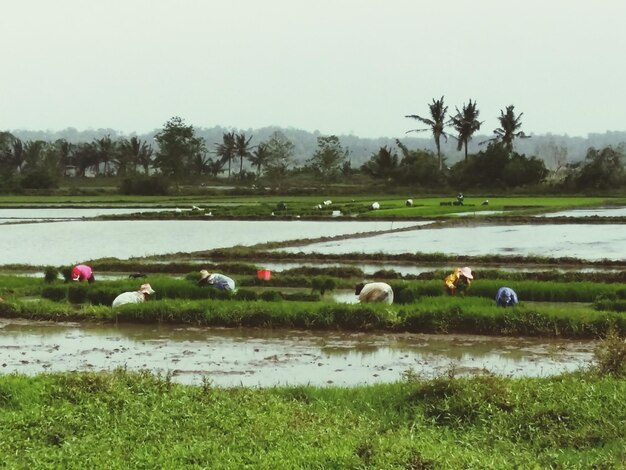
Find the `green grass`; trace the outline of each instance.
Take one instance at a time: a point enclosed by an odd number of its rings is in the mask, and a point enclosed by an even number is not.
[[[446,216],[461,212],[488,211],[506,211],[508,215],[521,214],[538,211],[569,209],[577,207],[587,207],[608,204],[626,204],[626,199],[609,197],[518,197],[466,196],[463,206],[441,206],[440,202],[450,202],[455,200],[454,195],[438,197],[413,197],[414,207],[405,207],[406,197],[385,195],[321,196],[293,196],[259,195],[249,196],[229,195],[157,196],[132,196],[104,194],[86,196],[82,195],[50,196],[0,196],[0,206],[11,207],[19,206],[42,207],[52,204],[62,204],[72,206],[142,206],[191,208],[193,204],[213,212],[213,216],[238,217],[269,217],[272,212],[277,216],[330,217],[333,210],[339,210],[345,215],[356,215],[370,218],[425,218]],[[333,200],[332,205],[321,210],[315,208],[325,199]],[[172,217],[182,218],[202,215],[189,213],[168,215]],[[369,206],[376,200],[382,205],[380,210],[372,211]],[[160,218],[167,217],[167,214],[150,214],[142,217]],[[288,205],[286,210],[282,211],[277,208],[280,201]],[[480,204],[486,199],[490,200],[488,207]]]
[[[410,380],[393,384],[346,388],[288,387],[261,389],[240,388],[226,389],[211,387],[210,378],[201,387],[173,384],[169,377],[120,370],[109,373],[41,374],[35,377],[16,375],[0,376],[0,460],[5,468],[124,469],[128,468],[297,469],[352,469],[565,468],[570,469],[621,468],[626,464],[626,451],[623,444],[626,422],[626,380],[607,376],[602,378],[590,372],[543,379],[507,379],[488,376],[468,379],[443,377],[430,381]]]

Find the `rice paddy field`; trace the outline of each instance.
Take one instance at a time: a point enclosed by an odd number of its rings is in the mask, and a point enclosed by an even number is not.
[[[90,285],[65,282],[67,270],[78,258],[39,263],[31,260],[4,265],[0,277],[0,318],[29,321],[111,325],[126,323],[148,328],[166,324],[197,328],[249,328],[267,330],[433,335],[476,334],[497,337],[595,341],[592,362],[578,370],[541,377],[509,377],[488,372],[465,374],[451,366],[434,377],[423,377],[418,366],[405,369],[397,381],[353,386],[320,386],[220,387],[207,378],[199,384],[179,384],[172,375],[119,367],[109,370],[0,374],[0,460],[6,468],[392,468],[404,469],[509,468],[624,468],[626,464],[626,343],[626,261],[620,256],[594,257],[542,252],[530,255],[507,252],[467,254],[447,250],[353,251],[334,253],[276,250],[328,241],[322,232],[311,237],[304,233],[291,239],[255,240],[245,246],[207,246],[197,250],[177,250],[121,259],[114,256],[81,258],[95,267],[97,281]],[[624,198],[510,197],[466,196],[462,207],[453,205],[455,197],[419,198],[408,195],[400,197],[254,197],[226,196],[169,198],[65,197],[0,197],[0,218],[2,208],[143,207],[161,210],[139,214],[100,214],[90,221],[162,219],[183,223],[190,219],[357,219],[383,221],[382,232],[401,233],[408,227],[390,227],[396,221],[437,223],[437,229],[528,223],[540,233],[555,212],[626,206]],[[388,282],[394,288],[395,302],[389,306],[340,302],[334,293],[348,293],[362,279]],[[138,281],[127,276],[139,270],[157,291],[155,296],[144,303],[113,310],[109,304],[119,292],[136,289]],[[442,278],[456,265],[471,265],[476,277],[464,295],[449,298],[443,291]],[[237,282],[237,292],[229,294],[196,286],[199,269],[229,273]],[[513,308],[497,308],[492,297],[502,284],[516,289],[521,303]],[[261,280],[256,273],[268,262],[288,261],[292,267],[272,273],[271,280]],[[598,218],[567,213],[568,223],[605,226]],[[421,263],[426,268],[418,274],[406,274],[393,269],[396,263]],[[378,234],[330,234],[334,244]],[[611,218],[611,237],[622,232],[621,214]],[[50,222],[28,220],[25,225],[42,234]],[[381,266],[377,272],[360,268],[365,263]],[[30,250],[15,244],[13,252]],[[332,205],[317,207],[332,198]]]

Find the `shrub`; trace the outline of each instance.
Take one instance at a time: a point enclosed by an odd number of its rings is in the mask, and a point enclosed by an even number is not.
[[[128,177],[123,179],[120,186],[120,193],[128,195],[167,195],[169,192],[169,183],[167,179],[157,175],[152,176],[144,175],[133,175],[132,177]]]

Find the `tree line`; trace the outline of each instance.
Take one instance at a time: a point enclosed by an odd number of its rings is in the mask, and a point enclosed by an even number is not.
[[[89,142],[71,143],[64,139],[23,141],[8,132],[0,132],[0,191],[7,193],[38,189],[55,189],[64,178],[83,178],[89,176],[118,177],[122,193],[161,194],[188,181],[200,178],[225,180],[242,186],[280,189],[340,183],[381,188],[407,187],[426,191],[525,188],[532,190],[552,190],[571,191],[612,189],[626,185],[623,166],[624,150],[623,145],[589,149],[584,160],[574,163],[564,163],[549,171],[542,159],[517,153],[514,149],[514,140],[529,138],[521,129],[521,114],[517,115],[514,106],[508,106],[502,111],[493,137],[480,142],[482,149],[474,153],[468,153],[468,144],[482,124],[476,102],[471,100],[452,116],[448,116],[443,97],[428,105],[429,117],[413,114],[405,116],[425,124],[424,129],[411,129],[406,133],[430,131],[435,141],[436,152],[426,149],[411,149],[398,138],[393,145],[383,145],[362,164],[353,166],[351,151],[342,145],[339,137],[318,135],[316,149],[303,161],[295,158],[295,144],[278,129],[266,139],[253,145],[253,136],[244,132],[225,131],[218,142],[208,143],[180,117],[172,117],[155,133],[152,142],[138,137],[98,137]],[[451,137],[457,141],[457,150],[464,151],[465,158],[448,167],[439,143]]]

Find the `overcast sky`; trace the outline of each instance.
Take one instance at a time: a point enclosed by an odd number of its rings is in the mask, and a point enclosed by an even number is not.
[[[626,2],[619,0],[528,0],[516,2],[497,0],[314,0],[105,0],[24,0],[4,2],[0,19],[0,43],[2,47],[0,130],[46,130],[110,128],[125,133],[147,133],[160,128],[173,115],[196,127],[222,126],[242,130],[271,126],[289,127],[328,134],[351,134],[361,137],[400,137],[419,124],[405,114],[428,115],[428,104],[443,95],[451,113],[470,99],[476,100],[483,126],[480,133],[490,134],[498,125],[497,117],[507,105],[515,105],[516,112],[523,112],[523,130],[531,134],[562,134],[585,137],[589,132],[626,131],[626,34],[623,30],[626,17]]]

